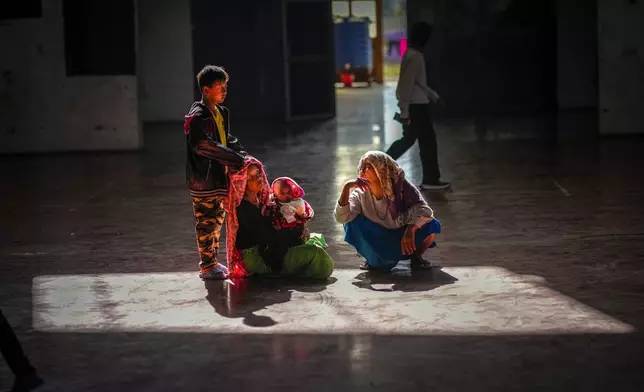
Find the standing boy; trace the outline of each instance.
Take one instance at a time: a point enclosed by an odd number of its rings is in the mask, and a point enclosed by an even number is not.
[[[217,259],[221,229],[225,218],[223,203],[228,191],[228,182],[227,173],[229,169],[241,168],[246,154],[235,137],[230,134],[230,111],[222,105],[226,97],[229,76],[221,66],[206,65],[197,75],[197,82],[202,95],[201,101],[194,102],[185,118],[184,131],[186,137],[187,155],[186,173],[188,186],[192,197],[196,225],[195,229],[200,257],[200,278],[205,279],[225,279],[227,275],[227,268],[219,263]]]

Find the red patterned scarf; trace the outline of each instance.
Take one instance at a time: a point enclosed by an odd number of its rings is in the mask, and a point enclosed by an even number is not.
[[[273,181],[271,187],[274,191],[276,185],[279,184],[288,186],[291,190],[293,199],[302,198],[305,194],[303,189],[299,184],[289,177],[279,177]]]
[[[258,196],[260,205],[260,209],[267,204],[270,192],[269,184],[262,163],[253,157],[247,156],[241,170],[229,174],[229,182],[228,195],[224,203],[227,214],[226,227],[226,240],[227,258],[229,273],[229,277],[237,278],[249,276],[249,274],[245,267],[241,254],[236,247],[236,241],[239,224],[237,214],[237,208],[243,200],[246,191],[247,179],[247,173],[249,166],[254,165],[259,167],[264,185],[264,189]]]

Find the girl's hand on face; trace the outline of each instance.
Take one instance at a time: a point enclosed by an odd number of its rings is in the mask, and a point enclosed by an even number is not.
[[[345,184],[348,186],[352,189],[354,188],[358,188],[362,190],[363,191],[367,191],[365,190],[369,189],[370,183],[367,179],[359,177],[355,179],[349,181]]]

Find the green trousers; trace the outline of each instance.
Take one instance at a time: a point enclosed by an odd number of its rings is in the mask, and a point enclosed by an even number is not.
[[[334,262],[324,249],[327,245],[322,235],[318,234],[312,233],[309,240],[305,244],[293,247],[289,249],[284,258],[284,263],[282,271],[282,275],[314,279],[326,279],[332,274],[334,266]],[[270,274],[271,270],[262,257],[257,246],[252,248],[246,249],[241,251],[241,255],[248,271],[257,275]]]

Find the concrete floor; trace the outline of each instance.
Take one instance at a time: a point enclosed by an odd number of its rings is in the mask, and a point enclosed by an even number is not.
[[[437,123],[443,177],[454,183],[452,192],[425,195],[445,227],[437,248],[426,254],[443,269],[412,275],[404,264],[391,275],[359,272],[355,252],[342,242],[342,228],[333,222],[332,209],[342,183],[354,175],[358,159],[366,150],[386,148],[401,132],[391,120],[395,109],[392,86],[382,89],[338,91],[338,120],[310,129],[293,127],[277,138],[270,128],[238,126],[234,131],[253,154],[266,163],[269,176],[289,175],[300,182],[317,214],[311,229],[327,235],[338,270],[325,285],[286,281],[238,281],[235,285],[199,282],[190,201],[184,183],[184,151],[180,124],[159,124],[146,127],[146,150],[142,153],[1,157],[2,192],[0,238],[0,305],[16,328],[31,358],[48,382],[43,391],[288,390],[300,391],[425,390],[448,391],[642,391],[644,363],[644,234],[644,187],[639,169],[644,161],[644,143],[639,140],[569,141],[552,144],[552,123],[518,119],[493,121],[487,132],[477,132],[467,120]],[[416,147],[399,160],[411,179],[421,179]],[[559,135],[592,133],[592,129],[562,120]],[[0,365],[0,389],[12,382],[7,368]]]

